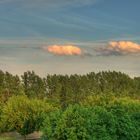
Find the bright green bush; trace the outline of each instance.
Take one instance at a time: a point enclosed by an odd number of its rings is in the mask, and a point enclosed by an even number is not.
[[[45,102],[41,100],[34,99],[30,99],[25,96],[14,96],[10,98],[5,106],[3,107],[2,112],[0,125],[2,130],[5,131],[10,131],[14,130],[18,132],[22,135],[26,136],[26,135],[31,133],[37,130],[39,130],[40,126],[41,126],[44,119],[45,114],[53,110],[53,107],[48,104]]]

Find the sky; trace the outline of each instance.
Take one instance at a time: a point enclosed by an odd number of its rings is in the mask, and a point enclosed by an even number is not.
[[[140,10],[140,0],[0,0],[0,69],[2,70],[21,75],[24,71],[33,70],[42,77],[48,74],[85,74],[93,71],[95,72],[112,70],[123,72],[132,76],[140,76],[140,15],[139,17]]]

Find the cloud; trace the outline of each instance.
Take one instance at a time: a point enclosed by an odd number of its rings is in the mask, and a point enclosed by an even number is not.
[[[48,46],[43,46],[43,48],[44,50],[49,52],[50,53],[57,55],[82,55],[82,51],[79,47],[71,45],[49,45],[51,46],[46,47]]]
[[[135,43],[130,41],[117,41],[119,42],[113,41],[115,42],[111,41],[113,42],[109,42],[107,46],[105,47],[100,48],[96,50],[98,52],[102,54],[103,55],[121,55],[132,54],[136,54],[140,53],[140,44]]]
[[[139,52],[140,54],[140,45],[136,43],[128,41],[122,41],[118,42],[110,42],[109,44],[111,49],[112,48],[113,50],[120,51],[126,53],[138,53]]]

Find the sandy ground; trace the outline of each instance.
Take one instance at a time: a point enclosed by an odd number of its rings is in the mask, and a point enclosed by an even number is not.
[[[8,132],[10,133],[6,133],[0,134],[0,140],[23,140],[24,139],[23,136],[22,136],[16,132]],[[30,140],[38,140],[40,138],[41,134],[41,132],[35,132],[27,136],[27,139]]]

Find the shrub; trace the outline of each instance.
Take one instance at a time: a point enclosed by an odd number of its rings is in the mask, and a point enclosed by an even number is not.
[[[130,110],[128,111],[129,106],[126,106],[127,103],[120,104],[120,103],[114,102],[114,104],[109,104],[109,106],[107,107],[98,106],[90,107],[85,107],[77,105],[71,106],[70,106],[65,110],[64,111],[60,110],[56,112],[52,113],[45,119],[43,127],[43,133],[42,140],[139,140],[140,136],[140,127],[139,129],[140,121],[140,113],[136,110],[139,108],[135,106],[135,110],[131,108],[132,106],[130,105]]]
[[[115,134],[115,121],[111,113],[109,112],[107,112],[107,110],[101,107],[97,107],[93,109],[89,108],[87,108],[76,105],[77,106],[71,106],[67,108],[64,112],[60,111],[50,114],[45,120],[44,124],[42,140],[47,140],[45,139],[52,140],[56,140],[54,139],[61,140],[100,140],[98,139],[107,140],[111,140],[113,134],[114,136]]]
[[[26,137],[26,135],[31,133],[39,129],[41,126],[44,119],[45,114],[49,112],[53,109],[50,105],[41,100],[33,99],[31,100],[29,99],[25,96],[14,96],[10,98],[7,103],[2,110],[1,123],[1,127],[2,125],[3,130],[12,131],[10,130],[15,130],[18,132],[22,135]]]

